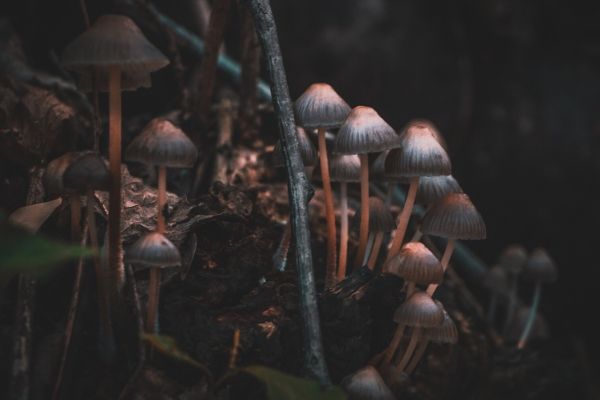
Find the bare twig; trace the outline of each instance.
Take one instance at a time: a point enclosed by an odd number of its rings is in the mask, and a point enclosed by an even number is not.
[[[265,55],[266,64],[271,80],[271,88],[273,95],[273,102],[279,126],[281,145],[287,174],[290,206],[290,220],[295,240],[300,308],[303,324],[304,350],[304,364],[307,374],[318,379],[324,386],[330,382],[322,347],[321,334],[313,269],[307,206],[313,190],[304,172],[304,168],[300,155],[295,130],[295,124],[285,71],[283,64],[274,17],[268,0],[245,0],[253,15],[256,29]]]
[[[220,101],[218,112],[218,134],[216,148],[213,177],[212,181],[216,182],[229,183],[229,163],[231,152],[233,125],[233,116],[234,110],[232,101],[227,94],[225,93]]]

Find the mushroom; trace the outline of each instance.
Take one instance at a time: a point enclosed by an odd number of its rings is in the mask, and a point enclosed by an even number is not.
[[[386,384],[377,370],[371,366],[366,366],[352,374],[343,378],[341,382],[341,386],[348,395],[348,400],[369,400],[373,399],[382,400],[393,400],[396,398]]]
[[[384,234],[393,231],[396,225],[393,216],[382,200],[373,196],[369,198],[369,232],[366,250],[362,261],[362,265],[367,265],[372,271],[378,256],[383,241]],[[360,223],[362,210],[358,210],[353,219],[353,227],[358,227]]]
[[[294,102],[294,109],[298,124],[307,129],[318,129],[318,148],[323,188],[325,199],[327,227],[327,250],[326,273],[326,285],[332,285],[336,279],[336,232],[333,196],[331,186],[325,134],[327,129],[337,128],[342,124],[350,112],[350,107],[335,91],[330,85],[323,83],[316,83],[309,86],[299,98]]]
[[[385,150],[378,155],[373,162],[370,168],[370,179],[378,182],[385,183],[387,190],[386,196],[384,201],[386,206],[389,208],[392,205],[393,191],[397,179],[389,177],[385,173],[385,160],[390,150]]]
[[[65,48],[62,60],[64,66],[79,73],[82,78],[82,85],[88,87],[93,77],[96,89],[109,92],[109,166],[111,179],[110,184],[109,209],[109,264],[116,281],[113,285],[114,294],[118,293],[119,280],[122,280],[123,273],[120,269],[121,229],[120,223],[121,203],[121,90],[134,90],[140,87],[150,87],[150,73],[162,68],[168,64],[168,59],[146,39],[141,31],[131,19],[122,15],[105,15],[98,18],[94,24]]]
[[[513,244],[506,247],[501,254],[498,263],[506,272],[508,276],[509,282],[508,304],[504,323],[503,332],[505,335],[514,317],[516,309],[518,305],[518,283],[519,277],[527,261],[528,256],[527,251],[524,247],[518,244]]]
[[[385,169],[387,175],[396,178],[408,178],[410,183],[405,203],[398,218],[397,228],[388,251],[388,258],[396,254],[402,245],[419,186],[419,177],[425,176],[449,175],[451,171],[451,162],[445,150],[440,144],[437,138],[435,129],[432,129],[432,125],[421,121],[416,121],[408,124],[400,139],[400,147],[391,151],[386,158]]]
[[[379,115],[374,109],[364,106],[356,106],[352,111],[340,129],[334,143],[334,154],[358,154],[361,162],[361,216],[358,251],[354,260],[354,268],[358,267],[363,259],[366,251],[369,228],[369,173],[368,154],[384,151],[398,146],[398,136],[395,132]]]
[[[441,283],[444,275],[444,270],[440,262],[430,250],[424,245],[418,242],[409,242],[404,245],[399,253],[386,261],[383,267],[384,272],[391,273],[404,279],[407,283],[406,298],[410,298],[416,289],[416,285],[428,285],[434,283]],[[387,365],[392,359],[400,342],[404,330],[403,326],[399,325],[396,330],[394,337],[387,349],[385,354],[383,364]]]
[[[452,193],[447,195],[429,208],[424,217],[421,224],[421,229],[424,234],[434,235],[447,238],[447,244],[440,262],[446,271],[452,254],[454,249],[455,240],[459,239],[472,240],[485,239],[486,235],[486,229],[485,224],[481,216],[472,203],[467,195],[463,193]],[[428,287],[427,292],[432,296],[437,288],[438,284],[432,284]]]
[[[87,199],[86,204],[86,213],[90,242],[93,252],[93,259],[96,276],[98,303],[100,317],[101,337],[106,339],[110,349],[114,345],[113,340],[113,335],[109,307],[109,300],[107,288],[108,281],[105,272],[102,267],[99,256],[99,249],[96,224],[94,212],[94,205],[95,201],[94,190],[106,191],[109,189],[110,175],[104,159],[97,153],[87,152],[74,160],[65,170],[63,176],[63,184],[65,188],[76,191],[78,194],[85,194]]]
[[[505,269],[499,265],[495,265],[487,271],[486,275],[483,282],[483,286],[487,288],[490,293],[490,298],[487,315],[487,319],[490,324],[494,325],[496,318],[496,311],[499,298],[506,295],[508,291],[508,283]]]
[[[541,297],[542,283],[551,283],[556,281],[558,273],[556,265],[547,252],[541,248],[536,248],[531,254],[524,268],[524,277],[535,282],[535,287],[534,294],[526,324],[520,337],[517,346],[518,349],[523,349],[526,345],[530,334],[534,324]]]
[[[126,156],[128,160],[141,162],[158,166],[158,188],[157,211],[157,221],[156,232],[162,235],[165,231],[164,211],[166,204],[166,167],[184,168],[192,166],[197,158],[197,149],[188,137],[178,128],[169,121],[162,118],[155,118],[149,122],[142,132],[130,144],[127,149]],[[149,331],[155,328],[154,323],[157,311],[160,282],[160,266],[152,265],[150,269],[147,327]]]

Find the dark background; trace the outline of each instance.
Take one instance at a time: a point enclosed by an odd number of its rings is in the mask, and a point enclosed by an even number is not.
[[[467,244],[486,262],[492,264],[506,244],[521,243],[529,249],[545,246],[560,267],[560,280],[545,291],[542,307],[554,330],[569,340],[584,338],[591,359],[595,360],[600,346],[596,341],[597,289],[599,282],[598,244],[600,159],[597,155],[600,145],[600,12],[596,2],[499,0],[444,1],[416,0],[273,0],[292,98],[296,97],[313,81],[327,81],[352,105],[371,105],[397,130],[413,118],[428,118],[438,126],[448,142],[455,175],[487,221],[488,240]],[[36,68],[52,70],[51,53],[59,55],[63,47],[83,29],[78,1],[2,1],[0,13],[9,16],[23,40],[30,61]],[[156,76],[154,89],[127,94],[124,100],[129,115],[144,110],[161,113],[177,107],[173,70],[167,69]],[[162,1],[155,4],[175,19],[193,30],[190,1]],[[230,55],[239,60],[238,17],[232,19],[227,44]],[[92,18],[115,7],[108,2],[88,1]],[[168,54],[164,32],[146,31],[147,36]],[[3,164],[13,169],[8,174],[21,173],[25,165]],[[521,287],[524,298],[529,299],[531,288],[526,283]]]

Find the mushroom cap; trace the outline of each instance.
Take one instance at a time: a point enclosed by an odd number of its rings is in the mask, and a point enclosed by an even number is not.
[[[373,196],[369,198],[369,231],[374,233],[383,232],[385,233],[393,231],[396,227],[395,221],[391,213],[382,200],[377,197]],[[355,214],[352,221],[352,227],[358,229],[362,210],[358,209]]]
[[[360,182],[360,175],[361,169],[360,158],[356,155],[334,155],[329,162],[331,182]]]
[[[468,240],[485,239],[486,235],[486,229],[485,224],[481,216],[472,203],[467,195],[463,193],[450,193],[437,202],[432,205],[425,214],[421,224],[421,231],[426,234],[455,239],[464,239]]]
[[[84,76],[84,87],[86,82],[91,82],[92,72],[96,72],[95,77],[98,89],[104,91],[108,91],[108,67],[117,66],[121,68],[122,76],[122,81],[121,85],[123,90],[134,89],[150,86],[150,73],[166,66],[170,62],[153,44],[148,41],[139,28],[129,17],[122,15],[103,15],[98,18],[91,27],[79,36],[66,47],[63,53],[62,61],[66,68],[76,71]]]
[[[528,256],[527,251],[522,245],[516,244],[511,244],[504,249],[500,256],[498,263],[502,267],[512,274],[517,274],[521,273],[527,262]]]
[[[349,106],[329,84],[323,83],[313,83],[294,101],[294,112],[299,125],[309,129],[313,129],[322,128],[327,129],[336,128],[342,125],[351,110]]]
[[[558,275],[558,271],[555,263],[545,249],[541,248],[538,248],[533,250],[526,263],[523,272],[525,278],[536,282],[549,283],[556,281]]]
[[[341,382],[341,387],[345,390],[348,395],[348,400],[366,400],[370,399],[385,400],[395,400],[395,397],[389,388],[385,383],[378,371],[373,366],[367,366],[360,369],[354,373],[343,378]]]
[[[364,106],[358,106],[353,108],[350,114],[339,130],[334,143],[333,152],[337,154],[362,154],[379,152],[399,146],[399,137],[393,129],[379,115],[374,109]]]
[[[153,118],[136,138],[134,138],[127,148],[126,153],[126,158],[131,161],[136,161],[148,164],[169,167],[178,167],[183,168],[192,166],[197,158],[198,154],[195,146],[185,133],[171,122],[163,118]]]
[[[162,268],[177,266],[181,264],[181,258],[178,250],[173,243],[162,234],[157,232],[150,232],[139,239],[127,250],[126,257],[128,263],[139,264],[149,267]]]
[[[396,309],[394,316],[394,321],[400,324],[417,327],[427,328],[439,326],[442,322],[444,317],[444,311],[426,292],[417,291]]]
[[[383,267],[384,271],[398,276],[408,281],[423,285],[434,284],[438,284],[442,282],[444,275],[444,269],[440,262],[436,257],[426,246],[419,242],[410,242],[405,244],[397,254],[386,261]]]
[[[385,174],[385,160],[390,150],[385,150],[379,154],[375,159],[373,163],[369,169],[370,179],[374,181],[383,182],[397,182],[398,179],[390,177]]]
[[[385,162],[385,173],[392,177],[405,177],[426,176],[451,175],[451,163],[448,155],[446,151],[439,142],[434,132],[429,125],[418,122],[412,122],[404,131],[401,135],[399,140],[400,146],[389,153]]]
[[[500,265],[494,265],[487,271],[483,281],[483,286],[485,287],[493,293],[505,293],[508,289],[508,278],[505,269]]]
[[[304,166],[312,166],[316,165],[318,158],[317,151],[312,141],[306,131],[301,126],[296,126],[296,131],[300,153]],[[273,161],[274,165],[279,167],[284,166],[283,154],[281,148],[281,142],[278,140],[273,151]]]
[[[439,176],[433,176],[421,177],[419,180],[419,186],[417,191],[416,200],[418,203],[427,205],[434,203],[450,193],[463,193],[463,191],[459,184],[452,175],[441,175]]]
[[[81,155],[72,162],[65,170],[63,176],[63,184],[65,188],[81,191],[85,191],[89,189],[95,190],[108,191],[110,184],[110,176],[108,168],[104,159],[98,153],[92,152],[87,152]]]
[[[440,325],[430,328],[426,329],[424,334],[427,339],[433,342],[440,343],[444,343],[453,344],[457,343],[458,339],[458,331],[456,325],[448,313],[444,309],[443,313],[444,315],[442,323]]]
[[[63,184],[63,180],[64,172],[75,159],[81,156],[82,152],[68,152],[49,162],[44,172],[42,179],[46,193],[53,195],[60,195],[65,194],[66,190]]]

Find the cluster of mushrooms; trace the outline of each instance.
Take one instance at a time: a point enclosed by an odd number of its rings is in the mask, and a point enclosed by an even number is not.
[[[362,106],[351,108],[330,85],[323,83],[312,84],[295,102],[294,107],[298,126],[297,135],[301,155],[308,174],[314,166],[322,182],[327,226],[327,241],[325,283],[328,288],[345,278],[350,269],[348,265],[348,183],[360,182],[360,207],[355,216],[359,221],[358,245],[353,255],[352,268],[366,267],[373,271],[397,275],[404,280],[405,300],[396,311],[394,317],[397,329],[386,350],[372,361],[379,371],[370,366],[353,375],[348,385],[356,385],[355,379],[370,381],[384,377],[391,383],[415,369],[423,355],[429,342],[455,343],[458,339],[456,326],[440,302],[432,298],[448,267],[456,239],[484,239],[486,235],[485,225],[479,213],[451,174],[451,163],[442,137],[431,122],[423,120],[411,121],[399,135],[373,108]],[[395,220],[390,207],[395,184],[409,184],[407,195],[401,211]],[[427,210],[410,241],[404,240],[415,201],[421,203]],[[448,239],[440,260],[421,241],[426,234]],[[370,194],[370,180],[388,185],[388,194],[384,200]],[[336,213],[331,182],[339,182],[339,250],[337,243]],[[312,137],[315,133],[318,145],[315,150]],[[328,144],[329,136],[334,140]]]
[[[517,348],[523,349],[530,338],[537,335],[544,336],[546,332],[546,327],[538,312],[541,297],[542,285],[556,281],[558,274],[557,268],[553,260],[544,248],[536,248],[529,255],[523,246],[514,244],[507,247],[500,256],[496,264],[488,270],[484,283],[490,294],[487,315],[489,323],[501,332],[506,342],[516,342]],[[534,284],[533,295],[530,306],[523,305],[518,292],[518,284],[520,277]],[[503,318],[499,318],[498,309],[503,306],[504,312]]]
[[[125,155],[128,160],[158,167],[157,181],[158,191],[156,202],[157,210],[155,230],[143,236],[129,248],[123,258],[121,212],[122,207],[121,124],[121,92],[151,86],[151,73],[167,65],[169,60],[143,36],[141,31],[130,18],[120,15],[106,15],[98,18],[94,24],[65,48],[62,61],[65,67],[76,72],[82,89],[87,90],[93,89],[108,92],[109,109],[109,159],[107,163],[97,150],[67,153],[49,163],[45,172],[44,181],[48,194],[68,197],[70,206],[72,240],[79,242],[81,232],[81,207],[85,205],[87,220],[87,230],[94,256],[100,325],[100,341],[103,345],[102,355],[111,358],[115,349],[114,333],[111,322],[111,315],[121,300],[121,291],[124,280],[123,261],[149,269],[148,297],[145,328],[149,332],[158,332],[158,309],[161,268],[180,265],[180,255],[178,250],[165,236],[165,220],[167,168],[188,168],[194,165],[197,158],[197,149],[184,132],[167,119],[154,118],[127,147]],[[109,191],[107,239],[103,243],[108,252],[104,258],[100,256],[96,225],[96,212],[101,209],[95,191]],[[85,195],[85,204],[81,200],[81,195]]]

